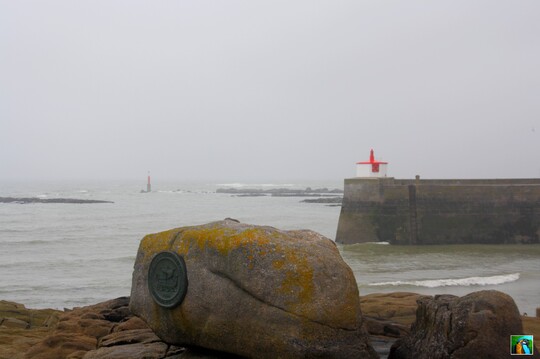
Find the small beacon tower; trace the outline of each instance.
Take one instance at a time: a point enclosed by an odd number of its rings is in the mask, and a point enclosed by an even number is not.
[[[357,162],[356,167],[356,177],[360,177],[365,178],[365,177],[378,178],[383,178],[387,176],[387,168],[388,162],[375,161],[374,152],[372,148],[370,152],[370,157],[369,161],[363,162]]]
[[[147,188],[146,192],[149,192],[147,193],[151,192],[151,187],[150,172],[148,172],[148,175]]]

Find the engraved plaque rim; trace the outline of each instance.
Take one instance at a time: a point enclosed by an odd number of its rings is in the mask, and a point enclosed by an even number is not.
[[[158,253],[153,257],[148,270],[148,275],[147,282],[149,291],[153,299],[159,306],[170,309],[180,305],[183,301],[187,293],[188,283],[186,266],[183,257],[172,251],[164,251]],[[179,271],[179,275],[177,281],[179,287],[176,293],[169,299],[162,297],[155,287],[155,282],[153,275],[159,262],[166,259],[171,260]]]

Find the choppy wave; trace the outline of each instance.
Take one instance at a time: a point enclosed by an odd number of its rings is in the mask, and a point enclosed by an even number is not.
[[[511,274],[485,277],[472,277],[452,279],[438,279],[414,281],[397,281],[373,283],[369,284],[369,286],[398,286],[407,285],[432,288],[451,286],[474,286],[497,285],[505,283],[517,281],[520,277],[520,273],[515,273]]]
[[[211,194],[216,193],[211,191],[205,190],[189,190],[177,189],[175,190],[159,190],[153,191],[157,193],[174,194],[187,194],[191,193],[200,194]]]
[[[63,259],[59,259],[52,261],[35,260],[31,260],[23,261],[19,259],[14,259],[7,261],[0,262],[0,268],[6,268],[19,266],[23,265],[26,266],[30,266],[43,269],[47,269],[49,267],[56,267],[67,266],[75,264],[79,264],[79,265],[87,263],[94,264],[106,264],[111,262],[116,263],[133,263],[137,257],[134,255],[128,255],[126,256],[100,257],[89,258]]]
[[[230,187],[238,188],[245,187],[251,187],[255,188],[262,187],[293,187],[296,185],[292,184],[281,184],[265,183],[259,184],[249,183],[220,183],[222,184],[217,184],[217,186]]]
[[[42,239],[30,239],[22,238],[24,239],[7,240],[3,240],[2,243],[4,245],[14,246],[25,245],[25,246],[34,245],[49,244],[53,243],[68,242],[71,240],[65,237],[58,237],[60,238]],[[21,230],[17,233],[31,233],[36,231]],[[17,232],[11,231],[15,234]]]

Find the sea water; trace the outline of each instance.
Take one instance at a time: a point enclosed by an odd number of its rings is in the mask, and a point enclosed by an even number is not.
[[[144,235],[182,226],[202,224],[230,217],[249,224],[268,225],[283,229],[312,229],[334,240],[341,207],[324,204],[303,203],[301,197],[242,197],[216,192],[217,188],[256,188],[260,189],[283,188],[295,189],[316,188],[344,188],[341,181],[318,182],[305,181],[273,183],[207,183],[155,182],[151,193],[140,193],[146,187],[144,182],[82,182],[0,183],[0,196],[21,197],[94,199],[115,202],[99,204],[0,203],[0,299],[20,302],[31,308],[67,308],[92,304],[109,299],[130,294],[132,270],[139,243]],[[394,246],[382,244],[366,243],[338,247],[344,259],[354,272],[361,294],[380,292],[406,291],[432,295],[446,293],[460,295],[484,289],[496,289],[513,296],[521,312],[534,313],[536,307],[540,307],[540,245],[488,245]]]
[[[345,260],[353,269],[361,294],[393,292],[397,291],[412,292],[428,295],[445,294],[463,295],[480,290],[497,290],[507,293],[513,297],[521,313],[535,316],[535,308],[540,307],[540,245],[442,245],[420,246],[396,246],[371,243],[340,246],[341,253]]]

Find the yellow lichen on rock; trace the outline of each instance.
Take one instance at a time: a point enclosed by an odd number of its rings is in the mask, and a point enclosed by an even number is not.
[[[268,244],[269,240],[262,235],[262,230],[255,228],[247,229],[239,233],[235,230],[224,228],[189,228],[183,231],[175,242],[176,248],[183,253],[187,253],[192,246],[201,251],[209,249],[213,249],[223,256],[227,256],[232,251],[239,248],[246,248],[253,245],[258,246]]]
[[[178,234],[179,230],[178,228],[169,230],[153,234],[146,235],[141,242],[140,246],[140,250],[144,253],[148,253],[166,251],[170,249],[171,241]]]
[[[299,311],[301,315],[305,315],[305,304],[312,303],[314,291],[313,280],[313,268],[303,255],[286,249],[284,263],[293,263],[295,266],[289,266],[285,272],[285,277],[282,282],[279,292],[283,295],[289,297],[288,303],[294,311]]]
[[[150,325],[166,342],[177,345],[194,345],[221,350],[249,357],[271,358],[280,357],[309,357],[316,346],[317,357],[333,358],[352,357],[365,357],[367,345],[358,340],[361,335],[360,309],[357,285],[352,272],[343,260],[332,241],[312,231],[283,231],[271,227],[248,225],[229,220],[180,228],[145,237],[140,247],[135,267],[130,308]],[[160,307],[150,296],[147,283],[148,259],[162,251],[173,251],[183,258],[186,266],[188,287],[186,296],[181,304],[171,309]],[[291,338],[295,338],[295,344],[291,344]]]

